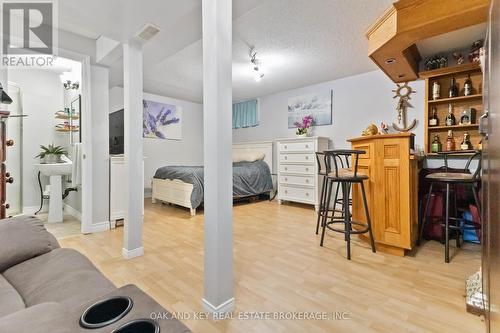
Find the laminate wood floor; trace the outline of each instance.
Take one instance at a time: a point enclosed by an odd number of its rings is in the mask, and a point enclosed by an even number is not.
[[[453,246],[451,264],[444,264],[443,245],[437,242],[428,242],[405,258],[380,253],[372,254],[367,244],[359,240],[353,241],[352,261],[345,259],[345,244],[341,235],[330,233],[325,241],[325,247],[319,247],[319,237],[315,235],[315,211],[307,206],[286,204],[281,206],[274,202],[262,202],[236,205],[234,209],[234,254],[236,311],[261,312],[345,312],[349,319],[325,320],[182,320],[195,332],[363,332],[437,332],[472,333],[485,331],[481,318],[465,312],[464,293],[464,279],[480,267],[480,246],[467,244],[457,252]],[[126,261],[121,255],[123,228],[90,235],[79,235],[60,240],[63,246],[77,249],[89,257],[102,272],[118,286],[134,283],[147,292],[169,311],[187,313],[203,311],[201,300],[203,293],[203,214],[191,218],[188,210],[160,204],[151,204],[147,199],[145,209],[144,234],[145,256]]]

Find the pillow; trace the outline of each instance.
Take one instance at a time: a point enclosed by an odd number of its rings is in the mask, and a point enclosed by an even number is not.
[[[34,217],[22,216],[0,220],[0,272],[3,272],[7,269],[24,261],[48,252],[52,251],[52,240],[50,237],[51,234],[47,231],[40,220]]]
[[[265,158],[265,154],[263,152],[247,148],[245,149],[237,149],[233,150],[233,163],[240,162],[252,162],[262,160]]]

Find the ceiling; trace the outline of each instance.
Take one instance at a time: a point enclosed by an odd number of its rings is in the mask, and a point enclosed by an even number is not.
[[[234,0],[233,5],[233,100],[239,100],[264,95],[370,71],[377,68],[367,56],[367,42],[363,33],[394,0]],[[160,33],[144,45],[144,89],[148,92],[198,102],[202,102],[202,51],[201,0],[166,1],[162,0],[139,1],[135,0],[65,0],[59,2],[60,18],[59,28],[94,39],[102,35],[124,42],[138,33],[148,21],[161,27]],[[265,77],[261,82],[255,82],[249,54],[250,47],[256,47]],[[123,85],[123,64],[119,61],[111,67],[110,86]]]

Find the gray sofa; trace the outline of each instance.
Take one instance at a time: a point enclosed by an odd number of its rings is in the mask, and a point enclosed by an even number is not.
[[[139,318],[148,318],[153,313],[168,313],[161,306],[135,286],[127,286],[117,289],[108,279],[104,277],[86,257],[74,250],[60,247],[53,235],[46,231],[41,221],[33,217],[21,216],[0,221],[0,333],[33,333],[86,332],[90,333],[111,332],[128,321]],[[109,325],[96,329],[84,329],[79,323],[80,316],[87,307],[99,300],[105,299],[113,296],[127,296],[133,300],[133,307],[123,318]],[[189,329],[176,319],[162,319],[158,324],[161,332],[189,332]]]

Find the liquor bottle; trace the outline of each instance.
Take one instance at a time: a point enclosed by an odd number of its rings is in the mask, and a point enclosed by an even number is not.
[[[465,79],[464,88],[464,94],[465,96],[469,96],[473,94],[472,82],[470,76],[470,74],[468,74],[466,81]]]
[[[431,153],[436,153],[440,152],[442,147],[441,146],[441,142],[439,140],[439,136],[436,134],[435,133],[434,139],[431,145]]]
[[[449,130],[448,133],[446,143],[446,151],[454,151],[455,149],[455,141],[454,139],[452,130]]]
[[[472,145],[470,139],[469,134],[470,133],[466,132],[464,134],[463,140],[460,146],[460,149],[463,150],[470,150],[472,149]]]
[[[449,90],[449,98],[458,97],[458,86],[457,86],[455,78],[453,77],[451,80],[451,82]]]
[[[432,107],[432,115],[429,119],[429,126],[438,126],[439,122],[439,120],[437,116],[437,109],[436,107]]]
[[[460,124],[463,125],[467,125],[471,124],[471,114],[470,110],[464,109],[462,115],[460,119]]]
[[[448,110],[448,114],[445,121],[446,126],[452,126],[456,124],[456,120],[455,117],[453,113],[453,108],[452,104],[449,104]]]
[[[440,98],[441,94],[440,96],[441,87],[439,83],[440,82],[435,81],[432,86],[432,96],[433,100],[441,99]]]

